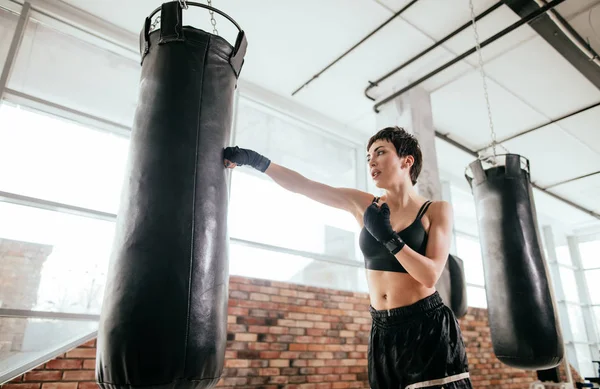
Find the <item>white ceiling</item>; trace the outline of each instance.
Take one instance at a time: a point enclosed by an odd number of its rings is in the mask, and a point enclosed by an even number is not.
[[[377,130],[373,102],[363,96],[369,81],[373,81],[470,20],[469,4],[467,0],[421,0],[340,61],[293,97],[292,92],[406,5],[408,0],[353,0],[351,8],[347,0],[309,0],[301,1],[261,0],[249,1],[213,0],[213,5],[232,16],[246,32],[249,44],[242,79],[333,119],[365,137]],[[600,170],[600,107],[585,112],[550,125],[545,124],[600,101],[600,91],[531,28],[525,25],[483,49],[495,131],[499,140],[538,126],[543,128],[506,142],[505,146],[512,152],[521,153],[531,160],[533,181],[541,187],[552,186],[551,192],[600,214],[600,174],[560,185],[555,184]],[[481,80],[475,53],[420,85],[431,93],[435,129],[475,151],[490,144],[490,133]],[[146,16],[164,1],[160,0],[61,0],[137,35]],[[473,30],[469,28],[370,92],[378,98],[384,97],[474,46]],[[600,0],[567,0],[556,9],[596,50],[600,52]],[[537,206],[572,228],[598,220],[537,191]],[[465,165],[474,158],[443,142],[438,142],[438,164],[451,175],[462,178]],[[478,23],[479,39],[483,40],[520,19],[509,7],[502,6]],[[184,14],[184,22],[211,31],[209,14],[195,7]],[[217,16],[219,33],[233,43],[237,30],[226,20]],[[495,0],[474,0],[476,12],[481,12],[494,4]]]

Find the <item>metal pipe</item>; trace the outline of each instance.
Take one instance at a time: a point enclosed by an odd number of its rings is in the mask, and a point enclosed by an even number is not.
[[[546,123],[527,130],[521,132],[510,136],[497,142],[499,144],[501,144],[508,141],[524,135],[537,130],[545,127],[551,124],[556,123],[573,116],[586,111],[600,106],[600,102],[594,104],[571,113],[565,115],[559,118],[550,121]],[[488,147],[475,151],[478,153],[487,149]]]
[[[600,215],[591,210],[585,208],[553,193],[543,188],[532,182],[531,184],[533,188],[537,189],[554,198],[570,206],[595,218],[600,220]],[[451,139],[445,134],[436,131],[435,134],[437,138],[441,139],[465,152],[476,158],[480,157],[477,152]]]
[[[29,18],[31,8],[31,4],[28,2],[24,2],[20,15],[6,58],[2,72],[0,76],[0,100],[2,99],[9,77],[10,73],[24,35],[26,24]]]
[[[549,17],[573,44],[592,62],[599,66],[600,66],[600,58],[597,53],[594,52],[589,45],[584,44],[579,36],[572,28],[568,28],[568,24],[561,19],[555,10],[551,10],[547,13]],[[546,0],[534,0],[538,5],[538,6],[542,7],[547,4]]]
[[[369,91],[383,81],[406,67],[449,40],[473,24],[472,22],[468,22],[428,48],[389,72],[380,78],[373,82],[369,81],[369,86],[365,89],[364,93],[367,98],[373,101],[377,100],[368,94]],[[500,1],[495,4],[479,15],[475,18],[476,22],[491,13],[504,4],[504,1]]]
[[[373,106],[375,112],[379,113],[378,108],[432,77],[455,64],[468,56],[476,52],[477,48],[476,46],[419,79],[400,90],[385,98]],[[551,9],[566,1],[564,0],[553,0],[552,2],[537,10],[531,13],[519,21],[513,24],[487,39],[480,44],[480,48],[484,48],[484,47],[516,29],[521,26],[541,16]]]
[[[313,81],[339,61],[364,42],[401,14],[420,0],[413,0],[408,4],[401,9],[388,19],[382,24],[345,52],[332,62],[316,74],[313,77],[298,88],[291,94],[293,96],[305,87],[309,85]]]

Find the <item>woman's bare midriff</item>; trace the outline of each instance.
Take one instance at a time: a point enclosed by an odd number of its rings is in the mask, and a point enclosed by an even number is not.
[[[435,292],[436,288],[427,288],[406,273],[402,273],[372,270],[366,270],[371,304],[376,310],[386,310],[410,305],[430,295]]]

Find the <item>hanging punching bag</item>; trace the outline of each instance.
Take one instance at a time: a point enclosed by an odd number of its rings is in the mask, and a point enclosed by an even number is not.
[[[101,388],[210,388],[216,385],[223,370],[226,339],[228,288],[227,182],[222,153],[228,143],[232,118],[233,96],[246,48],[245,34],[240,30],[235,47],[222,38],[182,24],[182,7],[175,1],[163,4],[160,9],[161,29],[150,33],[150,16],[146,21],[141,37],[142,68],[138,106],[131,135],[129,156],[97,339],[96,379]],[[198,4],[193,4],[213,10],[230,19],[218,10]]]
[[[462,259],[452,255],[449,255],[444,269],[436,284],[436,289],[440,295],[445,305],[452,310],[456,318],[462,318],[467,312],[468,307],[467,302],[466,284],[465,280],[463,263]]]
[[[505,166],[495,166],[484,171],[480,159],[469,164],[473,177],[467,177],[475,199],[486,286],[488,312],[493,348],[497,358],[506,365],[521,369],[538,370],[557,366],[563,358],[564,348],[547,269],[541,245],[529,173],[529,160],[526,169],[521,168],[521,156],[507,153]]]

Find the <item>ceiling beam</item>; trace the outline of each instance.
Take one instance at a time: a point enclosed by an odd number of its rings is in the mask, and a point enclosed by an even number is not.
[[[529,22],[530,27],[532,28],[548,43],[585,77],[600,90],[600,67],[585,54],[554,22],[547,14]],[[541,8],[535,0],[505,0],[506,5],[521,17],[525,16],[534,10]],[[598,58],[598,56],[588,44],[569,24],[559,13],[555,11],[555,15],[558,20],[577,41],[581,45],[585,47]]]
[[[512,135],[501,140],[497,141],[497,143],[501,144],[508,141],[522,136],[545,127],[549,125],[557,123],[563,120],[577,115],[581,113],[600,106],[600,101],[591,105],[578,110],[567,114],[563,116],[552,120],[548,122],[530,129],[525,130],[516,134]],[[487,146],[481,149],[477,150],[477,153],[480,153],[490,147]]]
[[[595,172],[591,173],[580,176],[566,180],[559,182],[553,184],[545,187],[545,189],[548,189],[561,185],[575,181],[593,176],[598,175],[600,174],[600,170]]]
[[[593,211],[583,207],[573,202],[555,194],[543,188],[532,182],[531,183],[532,187],[543,192],[548,195],[570,206],[595,218],[600,220],[600,214],[598,214]],[[435,131],[436,137],[471,155],[475,158],[478,158],[479,156],[477,152],[471,149],[452,139],[446,134]]]

